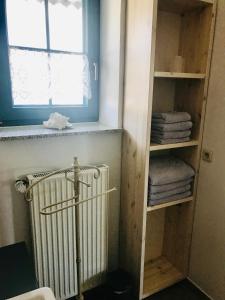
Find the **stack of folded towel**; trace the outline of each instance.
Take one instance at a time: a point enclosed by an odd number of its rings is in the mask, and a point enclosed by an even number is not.
[[[172,156],[161,156],[151,158],[150,170],[149,181],[149,188],[148,205],[152,205],[151,206],[182,199],[191,196],[191,185],[193,181],[195,173],[192,167],[180,159]]]
[[[152,118],[152,124],[151,141],[155,143],[161,144],[165,144],[176,143],[186,142],[190,140],[192,124],[191,117],[189,113],[185,112],[169,112],[167,113],[153,113]]]

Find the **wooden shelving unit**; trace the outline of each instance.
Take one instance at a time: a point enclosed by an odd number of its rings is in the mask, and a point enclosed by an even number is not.
[[[184,73],[168,72],[163,72],[155,71],[154,73],[154,77],[157,78],[166,78],[183,79],[203,79],[205,78],[205,74],[189,73]]]
[[[154,260],[150,261],[145,264],[144,272],[144,283],[143,298],[145,298],[153,294],[162,290],[162,284],[163,286],[164,287],[168,287],[173,284],[183,279],[184,279],[184,275],[171,264],[166,258],[162,256]],[[151,285],[151,288],[146,288]]]
[[[148,206],[147,211],[148,212],[154,211],[160,209],[161,209],[172,206],[181,204],[186,203],[192,201],[193,201],[193,197],[187,197],[189,198],[179,199],[181,200],[169,201],[169,202],[154,206]]]
[[[158,7],[160,10],[165,11],[181,14],[195,10],[199,9],[203,9],[207,7],[207,5],[211,4],[211,5],[215,4],[215,1],[213,0],[178,0],[180,1],[174,0],[165,0],[160,2],[159,1]]]
[[[166,144],[161,145],[159,144],[151,143],[150,146],[150,151],[155,151],[166,150],[180,148],[191,147],[200,145],[199,144],[199,142],[195,140],[193,140],[186,142],[182,143]]]
[[[121,228],[120,263],[122,267],[132,274],[136,280],[137,292],[137,299],[143,299],[188,276],[189,257],[197,184],[197,175],[192,187],[192,196],[187,198],[169,202],[155,206],[147,207],[148,193],[148,177],[151,166],[151,157],[170,153],[182,159],[193,167],[198,175],[202,139],[210,66],[216,11],[216,1],[208,0],[128,0],[127,10],[125,68],[124,112],[124,125],[122,167],[121,204]],[[185,111],[191,115],[193,123],[191,142],[162,145],[150,143],[152,112]],[[171,72],[171,63],[176,56],[183,56],[185,63],[183,73]]]

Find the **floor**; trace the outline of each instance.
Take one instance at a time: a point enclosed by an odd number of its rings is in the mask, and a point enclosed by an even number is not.
[[[9,298],[17,295],[37,288],[37,284],[35,279],[33,266],[27,250],[25,243],[19,243],[17,244],[1,248],[0,249],[0,300]],[[187,280],[184,280],[179,283],[163,291],[148,298],[148,300],[210,300],[206,296]],[[104,286],[102,286],[85,293],[84,300],[133,300],[132,296],[124,297],[110,297],[111,292]],[[117,288],[121,286],[127,286],[127,280],[124,281],[124,273],[111,273],[111,284],[113,281]]]
[[[34,289],[38,288],[35,276],[33,265],[25,244],[24,242],[0,248],[0,300],[7,299]]]
[[[209,298],[207,297],[200,291],[187,280],[185,280],[173,286],[146,299],[147,300],[209,300]],[[106,289],[102,287],[93,290],[86,293],[84,299],[87,300],[111,300],[107,293]],[[128,299],[122,298],[121,297],[117,299],[120,300],[128,300]],[[115,300],[118,298],[113,298],[113,300]],[[132,300],[130,297],[129,297],[129,300]]]
[[[37,288],[37,284],[35,278],[34,271],[30,257],[26,248],[25,243],[19,243],[11,246],[4,247],[0,249],[0,300],[9,298],[17,295]],[[148,300],[210,300],[208,298],[187,280],[181,282],[159,293],[148,298]],[[109,289],[103,286],[102,286],[85,293],[84,300],[134,300],[131,295],[127,297],[110,297]],[[116,272],[117,274],[111,273],[110,282],[120,290],[120,286],[130,286],[130,282],[129,278],[125,279],[128,275],[124,276],[124,272],[120,273]]]
[[[148,298],[150,300],[208,300],[210,299],[206,296],[192,284],[187,280],[185,280],[181,282],[157,294]]]

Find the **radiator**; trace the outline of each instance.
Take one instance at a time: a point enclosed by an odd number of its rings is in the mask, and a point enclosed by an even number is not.
[[[31,192],[31,200],[30,205],[33,245],[36,276],[40,287],[47,286],[53,290],[57,299],[67,299],[77,294],[76,277],[76,261],[75,232],[75,207],[47,216],[40,215],[40,211],[43,207],[73,196],[73,188],[71,183],[65,180],[64,174],[58,174],[48,179],[47,179],[36,185]],[[80,212],[81,260],[82,258],[82,281],[84,289],[89,289],[103,282],[108,265],[108,216],[108,204],[107,195],[103,195],[79,206]],[[80,178],[81,180],[90,184],[90,189],[80,184],[80,200],[100,194],[108,189],[109,183],[109,168],[105,165],[100,165],[101,174],[98,180],[93,177],[95,171],[90,169],[81,169]],[[47,174],[47,173],[28,175],[30,185]]]

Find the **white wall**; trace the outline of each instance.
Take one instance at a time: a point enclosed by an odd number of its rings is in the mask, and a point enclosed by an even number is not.
[[[200,169],[198,191],[196,212],[195,217],[190,266],[190,278],[215,300],[225,300],[225,157],[224,153],[225,145],[225,0],[219,0],[218,12],[214,47],[208,98],[205,129],[204,132],[203,149],[207,149],[213,152],[213,162],[209,163],[202,161]]]
[[[100,122],[107,125],[115,127],[122,127],[122,102],[123,96],[124,54],[124,44],[125,22],[125,5],[126,1],[122,0],[101,0],[100,30],[100,35],[101,39],[100,46],[100,83],[101,81],[100,90]]]
[[[27,204],[23,200],[21,196],[15,192],[14,185],[15,179],[20,175],[47,169],[66,167],[71,164],[74,155],[79,157],[80,162],[87,163],[104,163],[110,165],[110,185],[120,187],[121,136],[120,133],[108,134],[95,134],[65,137],[49,138],[0,142],[0,247],[5,245],[24,240],[28,241],[30,236],[29,231],[29,217]],[[100,122],[117,128],[122,126],[123,80],[123,54],[125,11],[125,0],[101,0],[101,25],[100,32],[101,36],[100,81]],[[109,242],[110,267],[116,267],[117,263],[118,246],[119,203],[120,199],[118,190],[114,195],[111,196]]]
[[[107,134],[100,133],[96,134],[80,135],[73,136],[11,141],[0,141],[0,246],[1,246],[24,240],[29,240],[29,221],[28,206],[20,195],[15,192],[14,183],[17,176],[38,171],[71,166],[72,162],[74,156],[78,156],[80,163],[104,163],[110,166],[110,187],[116,186],[120,188],[120,171],[121,149],[121,134],[117,133],[109,133]],[[119,204],[119,191],[110,196],[110,204],[109,247],[110,267],[116,267],[117,263],[118,243]]]

